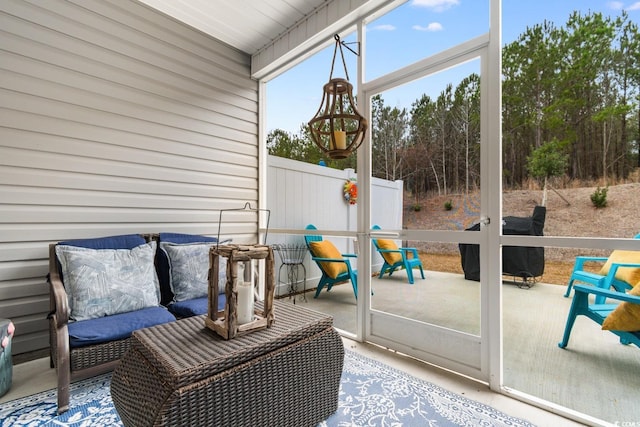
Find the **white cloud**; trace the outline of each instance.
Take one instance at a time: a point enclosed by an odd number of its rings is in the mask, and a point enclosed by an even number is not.
[[[441,12],[459,4],[461,2],[458,0],[413,0],[412,6],[430,8],[437,12]]]
[[[635,2],[628,7],[624,9],[628,11],[633,11],[640,10],[640,1],[639,2]]]
[[[414,30],[421,31],[434,32],[443,30],[443,26],[439,23],[437,22],[433,22],[426,25],[428,26],[415,25],[412,27]]]
[[[610,9],[618,11],[621,10],[629,11],[633,11],[640,10],[640,1],[637,1],[626,7],[625,8],[624,3],[625,2],[612,0],[607,3],[607,5]]]
[[[611,1],[607,3],[608,7],[613,10],[622,10],[624,6],[624,3],[619,1]]]
[[[393,31],[397,28],[393,25],[389,24],[383,24],[379,25],[376,25],[376,26],[372,28],[372,30],[387,31]]]

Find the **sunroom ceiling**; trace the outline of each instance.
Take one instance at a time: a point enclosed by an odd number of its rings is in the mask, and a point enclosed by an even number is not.
[[[226,43],[246,53],[253,54],[275,39],[316,9],[327,2],[327,0],[175,0],[141,0],[141,1]]]
[[[357,20],[388,9],[408,0],[140,0],[141,2],[220,40],[252,56],[252,74],[260,78],[283,62],[287,61],[331,40],[332,33],[343,30],[355,24]]]

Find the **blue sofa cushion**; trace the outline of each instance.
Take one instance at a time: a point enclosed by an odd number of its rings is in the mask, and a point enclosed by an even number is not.
[[[174,302],[174,294],[171,288],[171,276],[169,259],[166,252],[159,248],[165,243],[182,244],[205,243],[216,243],[218,238],[199,235],[178,233],[159,233],[159,247],[156,254],[156,269],[159,281],[161,296],[161,304],[167,306]]]
[[[203,315],[208,313],[208,297],[204,297],[185,301],[177,302],[170,304],[168,308],[176,317],[181,318],[189,317],[199,315]],[[226,295],[223,293],[218,296],[218,309],[219,311],[224,309],[226,301]]]
[[[141,236],[136,234],[130,234],[128,235],[121,235],[96,238],[82,239],[78,239],[59,242],[59,245],[63,245],[74,246],[93,249],[132,249],[146,243],[145,239]]]
[[[178,244],[193,243],[205,243],[209,242],[216,243],[218,240],[214,237],[205,236],[201,235],[178,233],[159,233],[159,240],[162,242],[169,242]]]
[[[130,337],[133,331],[147,327],[174,321],[176,320],[175,316],[168,311],[165,307],[152,307],[126,313],[115,314],[110,316],[69,323],[68,328],[70,340],[70,348],[76,348],[123,339]]]

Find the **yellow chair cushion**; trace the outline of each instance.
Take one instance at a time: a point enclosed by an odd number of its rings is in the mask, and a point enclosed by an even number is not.
[[[625,301],[619,304],[617,308],[606,317],[602,325],[602,330],[611,330],[635,332],[640,331],[640,304],[636,304]],[[636,286],[628,292],[631,295],[640,296],[640,286]]]
[[[388,264],[392,265],[398,262],[402,261],[402,256],[400,252],[381,252],[381,254],[385,260]],[[377,244],[380,249],[389,250],[398,250],[399,248],[393,240],[385,239],[377,239]]]
[[[320,241],[318,242],[310,242],[310,247],[314,257],[339,259],[343,259],[342,255],[331,241]],[[347,268],[346,263],[340,262],[320,262],[321,265],[324,271],[330,278],[335,279],[341,274],[347,272]]]
[[[603,266],[599,273],[601,275],[607,275],[612,263],[636,263],[640,264],[640,251],[614,250],[609,257],[607,261]],[[616,272],[615,278],[634,286],[640,281],[640,268],[626,267],[620,267]]]

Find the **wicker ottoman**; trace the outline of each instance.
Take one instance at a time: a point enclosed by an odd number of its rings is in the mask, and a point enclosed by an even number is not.
[[[111,395],[115,406],[125,426],[315,426],[337,410],[339,388],[344,356],[342,340],[333,327],[331,317],[314,311],[282,302],[274,301],[276,321],[272,327],[254,332],[226,341],[204,326],[204,316],[194,317],[134,332],[130,348],[114,372],[111,383]]]

